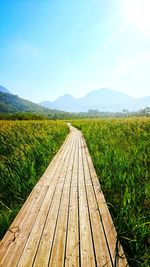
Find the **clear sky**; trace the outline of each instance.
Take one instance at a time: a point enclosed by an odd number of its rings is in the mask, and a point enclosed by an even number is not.
[[[150,0],[0,0],[0,84],[6,87],[13,93],[18,95],[23,98],[38,102],[45,100],[53,100],[63,94],[67,93],[77,97],[83,96],[90,91],[104,87],[124,92],[136,97],[140,97],[150,95]]]

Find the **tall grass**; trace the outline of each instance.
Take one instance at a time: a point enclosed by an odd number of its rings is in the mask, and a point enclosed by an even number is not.
[[[128,259],[129,265],[134,267],[138,266],[146,267],[150,266],[150,251],[148,247],[150,243],[150,236],[149,232],[150,220],[149,212],[150,206],[150,118],[136,119],[89,120],[84,120],[73,122],[73,124],[83,131],[86,140],[101,184],[103,190],[120,239],[122,243]]]
[[[64,140],[68,132],[68,128],[64,122],[42,121],[0,121],[0,239],[2,237],[24,202],[32,189],[44,171],[46,167],[53,157]]]

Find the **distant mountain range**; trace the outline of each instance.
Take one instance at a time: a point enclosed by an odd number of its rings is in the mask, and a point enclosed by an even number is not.
[[[47,101],[42,102],[38,104],[32,102],[21,98],[16,95],[11,94],[9,90],[2,86],[0,86],[0,113],[6,113],[4,114],[19,112],[30,112],[42,114],[47,115],[59,113],[61,114],[65,114],[65,112],[86,112],[89,110],[96,110],[106,112],[120,112],[124,110],[137,111],[146,107],[150,107],[150,96],[145,97],[143,98],[137,99],[129,95],[109,89],[104,88],[99,90],[93,91],[81,98],[76,98],[70,95],[66,94],[60,97],[53,102]]]
[[[145,97],[143,98],[137,99],[129,95],[109,89],[105,88],[99,90],[93,91],[89,93],[83,97],[80,98],[76,98],[70,95],[66,94],[60,97],[54,101],[45,101],[38,103],[43,106],[54,109],[66,111],[71,112],[85,112],[91,109],[102,111],[119,112],[123,110],[135,111],[139,110],[148,106],[150,107],[150,96]]]

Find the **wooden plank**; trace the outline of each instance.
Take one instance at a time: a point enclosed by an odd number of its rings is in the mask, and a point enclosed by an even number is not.
[[[117,243],[117,235],[111,216],[109,211],[103,194],[101,189],[100,185],[97,185],[96,179],[98,182],[98,179],[92,162],[85,140],[84,141],[85,145],[85,149],[87,157],[91,178],[93,185],[94,190],[97,203],[100,216],[102,221],[102,225],[106,236],[106,238],[109,248],[113,264],[116,267],[124,267],[128,266],[128,264],[122,248],[122,247],[118,241]],[[118,252],[121,257],[118,257],[116,254],[116,245],[118,242]]]
[[[95,258],[93,249],[93,245],[91,233],[89,217],[88,209],[87,204],[85,188],[84,181],[83,167],[82,160],[81,145],[81,141],[79,144],[79,168],[78,176],[79,196],[79,210],[80,238],[80,252],[81,262],[81,266],[84,267],[90,266],[91,267],[95,267]]]
[[[66,250],[65,267],[78,267],[79,265],[79,238],[78,219],[78,191],[77,187],[78,167],[78,156],[79,146],[79,142],[78,140],[77,142],[76,151],[75,155],[74,162],[72,177],[71,185],[70,200],[69,214],[68,223],[68,230],[67,239]],[[79,136],[78,139],[79,140]]]
[[[50,255],[51,248],[53,243],[53,239],[58,218],[61,200],[62,196],[62,192],[64,185],[65,180],[67,171],[68,170],[68,166],[70,162],[70,157],[72,152],[73,144],[73,142],[71,146],[70,144],[70,148],[67,156],[67,160],[63,163],[63,167],[62,165],[63,170],[60,177],[59,178],[59,182],[56,188],[56,191],[54,195],[53,199],[48,215],[46,223],[44,227],[44,228],[40,242],[37,249],[33,264],[32,266],[40,267],[43,266],[48,266]]]
[[[77,141],[77,136],[75,131],[74,134],[74,146],[73,146],[69,164],[67,172],[64,186],[62,194],[62,198],[61,200],[59,214],[58,218],[57,225],[53,242],[53,246],[52,248],[51,255],[49,263],[49,266],[58,266],[56,267],[64,266],[65,256],[66,238],[68,229],[67,225],[68,213],[70,203],[70,193],[72,177],[74,162],[75,153],[76,149]]]
[[[94,193],[90,175],[89,170],[87,159],[86,155],[85,148],[86,147],[82,136],[82,155],[84,170],[84,174],[85,186],[87,197],[88,204],[90,217],[93,239],[95,250],[96,262],[99,267],[108,266],[112,266],[111,262],[104,233],[99,214],[97,207],[97,204]]]

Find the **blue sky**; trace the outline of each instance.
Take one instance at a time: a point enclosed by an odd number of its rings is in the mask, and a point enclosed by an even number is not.
[[[106,87],[127,93],[136,97],[141,97],[150,95],[150,21],[146,12],[150,6],[148,6],[148,0],[139,0],[139,10],[136,11],[135,0],[27,0],[0,0],[0,84],[6,87],[13,93],[18,95],[23,98],[38,102],[45,100],[53,100],[63,94],[67,93],[77,97],[83,96],[90,91]],[[145,10],[143,7],[141,3],[145,3]]]

